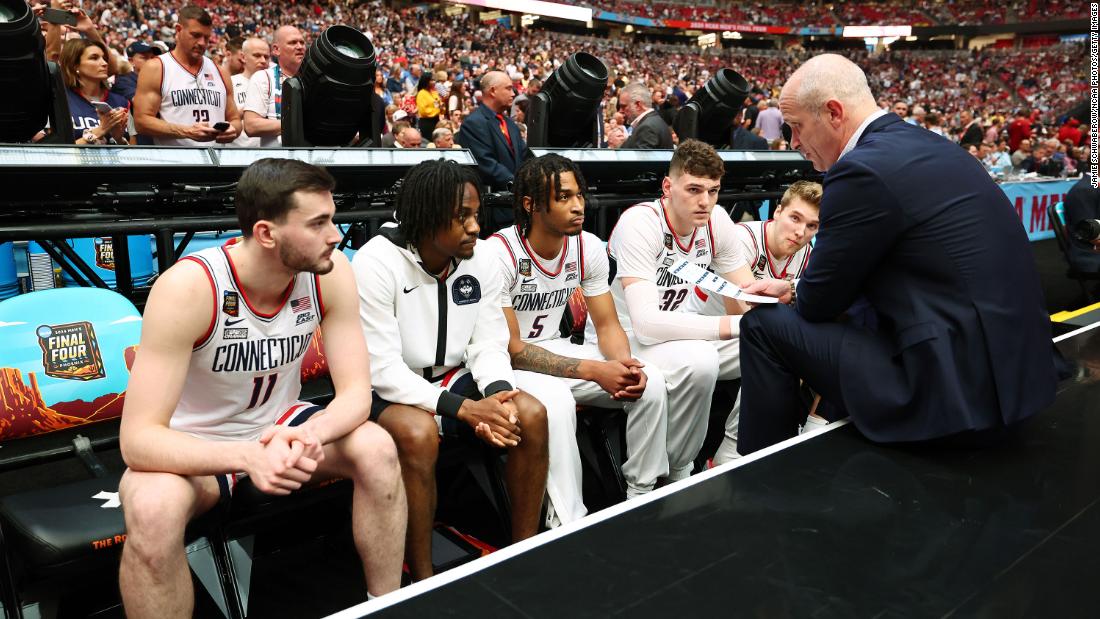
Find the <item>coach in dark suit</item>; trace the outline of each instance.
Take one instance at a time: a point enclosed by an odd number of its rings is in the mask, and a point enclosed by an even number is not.
[[[877,108],[862,71],[844,57],[828,54],[812,58],[794,73],[783,89],[779,107],[793,131],[792,144],[826,174],[815,252],[797,287],[794,306],[770,305],[750,310],[741,320],[742,405],[738,450],[744,455],[795,435],[802,416],[796,390],[800,377],[829,402],[844,408],[863,435],[878,442],[906,442],[948,437],[954,443],[984,442],[1041,410],[1053,400],[1056,387],[1055,358],[1044,300],[1026,236],[1011,204],[974,158],[951,143]],[[853,302],[864,297],[877,316],[878,330],[834,322]],[[746,288],[790,301],[791,285],[780,280],[762,280]]]
[[[620,148],[627,149],[673,149],[673,143],[670,127],[652,106],[652,93],[645,85],[636,82],[626,85],[619,94],[619,108],[624,114],[626,120],[632,127],[631,133]]]
[[[481,104],[463,121],[455,140],[460,145],[470,150],[475,158],[483,181],[494,190],[507,189],[520,165],[531,155],[516,123],[508,116],[515,94],[509,77],[501,71],[490,71],[481,78],[480,85],[482,92]]]

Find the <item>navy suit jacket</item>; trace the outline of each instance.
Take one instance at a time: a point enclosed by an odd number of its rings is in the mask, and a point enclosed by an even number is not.
[[[471,151],[477,162],[483,181],[495,190],[506,189],[520,166],[530,155],[530,151],[521,136],[517,125],[506,113],[504,116],[514,149],[510,148],[502,133],[497,117],[486,105],[480,104],[463,122],[455,139],[458,144]]]
[[[877,333],[870,337],[850,329],[841,346],[839,378],[845,406],[866,436],[878,441],[919,440],[965,431],[999,427],[1031,416],[1053,401],[1057,382],[1050,324],[1027,236],[1012,205],[975,158],[948,140],[888,114],[870,123],[855,148],[827,170],[820,212],[821,222],[813,257],[797,288],[797,311],[809,321],[829,321],[840,315],[860,297],[865,297],[878,316]]]

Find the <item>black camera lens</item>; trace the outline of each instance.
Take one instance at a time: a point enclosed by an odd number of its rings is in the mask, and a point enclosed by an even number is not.
[[[1090,219],[1086,219],[1076,223],[1070,228],[1071,233],[1077,240],[1090,243],[1100,239],[1100,220]]]

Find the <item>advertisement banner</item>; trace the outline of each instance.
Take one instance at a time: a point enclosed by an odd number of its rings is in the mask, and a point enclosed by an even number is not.
[[[1075,180],[1059,180],[1057,181],[1020,182],[1001,183],[1000,186],[1015,209],[1030,240],[1035,241],[1054,238],[1053,227],[1047,217],[1047,206],[1061,202],[1065,195],[1076,182]]]

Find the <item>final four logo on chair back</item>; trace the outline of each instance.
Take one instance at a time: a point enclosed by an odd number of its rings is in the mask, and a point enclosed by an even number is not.
[[[109,237],[94,239],[95,253],[95,263],[97,267],[107,270],[115,271],[115,263],[113,249],[113,240]]]
[[[56,325],[42,325],[37,328],[36,332],[43,355],[42,362],[46,375],[54,378],[85,381],[104,378],[106,373],[93,327],[90,322],[83,321]]]

